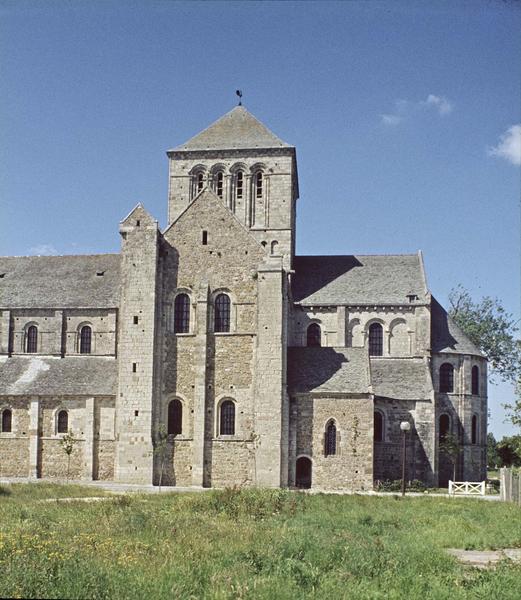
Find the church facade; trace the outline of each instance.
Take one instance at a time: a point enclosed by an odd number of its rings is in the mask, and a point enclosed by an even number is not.
[[[304,487],[327,490],[369,490],[379,481],[401,477],[401,423],[407,421],[407,478],[438,486],[454,476],[460,480],[481,480],[486,476],[487,379],[485,358],[434,299],[428,288],[421,255],[301,256],[295,254],[296,205],[299,195],[296,150],[277,137],[240,105],[187,142],[168,152],[169,166],[168,227],[163,231],[141,204],[120,223],[121,253],[101,255],[0,258],[0,477],[60,478],[66,475],[67,459],[60,441],[69,432],[76,439],[70,463],[71,478],[132,483],[215,487],[241,485]],[[442,451],[445,439],[459,447],[454,460]]]

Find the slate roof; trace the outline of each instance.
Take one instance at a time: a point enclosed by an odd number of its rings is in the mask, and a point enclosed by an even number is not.
[[[419,298],[411,304],[426,303],[428,291],[426,287],[421,257],[418,253],[411,255],[303,256],[295,256],[294,265],[295,273],[292,280],[293,301],[307,305],[322,304],[347,304],[351,305],[366,304],[410,304],[407,295],[414,294]]]
[[[273,133],[242,106],[237,106],[204,130],[186,142],[174,148],[175,151],[186,150],[227,150],[265,148],[293,148]]]
[[[331,392],[355,394],[369,394],[369,363],[368,354],[366,348],[302,347],[288,349],[288,386],[290,393],[325,392]]]
[[[428,366],[422,359],[399,358],[372,358],[370,363],[372,387],[374,395],[386,398],[409,400],[429,399],[432,388],[432,383]]]
[[[116,254],[101,254],[95,255],[3,257],[0,257],[0,274],[5,274],[0,279],[0,308],[102,308],[115,307],[119,305],[120,265],[120,256]],[[103,272],[103,276],[98,276],[97,272]]]
[[[480,356],[484,356],[480,349],[473,343],[447,313],[445,309],[432,297],[431,314],[431,336],[432,352],[437,353],[445,353],[468,354]]]
[[[58,358],[33,355],[29,356],[0,357],[0,395],[51,395],[55,396],[74,395],[116,395],[117,383],[117,363],[114,358],[89,356]]]

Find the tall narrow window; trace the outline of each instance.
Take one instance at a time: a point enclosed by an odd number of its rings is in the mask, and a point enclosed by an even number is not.
[[[225,400],[221,405],[220,410],[220,426],[219,431],[220,435],[235,435],[235,406],[233,401],[229,400]]]
[[[174,435],[182,433],[182,402],[178,399],[174,399],[169,403],[168,408],[168,423],[167,432]]]
[[[442,414],[439,419],[439,427],[438,436],[439,442],[443,442],[447,437],[450,432],[450,417],[446,414]]]
[[[217,196],[220,198],[224,197],[223,196],[224,182],[224,176],[222,172],[218,172],[216,176],[216,185],[215,187]]]
[[[1,431],[4,433],[10,433],[12,430],[12,411],[9,409],[5,409],[2,414],[1,427],[2,427]]]
[[[196,193],[198,193],[202,191],[204,184],[204,174],[200,171],[196,176]]]
[[[321,331],[319,323],[311,323],[307,329],[307,346],[312,347],[321,347]]]
[[[81,328],[80,335],[80,349],[79,347],[80,354],[91,354],[91,347],[92,331],[91,327],[86,325]]]
[[[189,333],[190,317],[190,300],[187,294],[182,293],[176,296],[174,304],[174,333]]]
[[[478,442],[478,419],[477,415],[473,415],[472,417],[471,428],[471,443],[473,444],[477,444]]]
[[[27,330],[26,339],[26,353],[36,353],[38,346],[38,329],[35,325],[31,325]]]
[[[337,440],[336,439],[337,435],[336,426],[334,421],[330,421],[326,426],[325,439],[325,456],[330,456],[336,454],[336,445]]]
[[[479,368],[478,366],[474,366],[472,367],[471,376],[471,393],[474,395],[479,395]]]
[[[255,177],[255,192],[256,198],[260,198],[259,199],[263,197],[263,176],[262,172],[258,171]]]
[[[374,411],[374,442],[380,442],[384,441],[384,422],[382,413],[378,411]]]
[[[243,194],[244,176],[242,171],[238,171],[236,177],[236,197],[237,199],[241,199],[243,198]]]
[[[454,367],[449,363],[445,363],[441,365],[439,373],[439,391],[442,393],[452,393],[454,390]]]
[[[228,295],[224,294],[219,294],[215,299],[215,311],[214,332],[230,332],[230,299]]]
[[[383,329],[380,323],[374,323],[370,325],[369,332],[369,356],[383,356]]]
[[[67,433],[68,431],[68,414],[66,410],[62,410],[58,412],[57,423],[57,433]]]

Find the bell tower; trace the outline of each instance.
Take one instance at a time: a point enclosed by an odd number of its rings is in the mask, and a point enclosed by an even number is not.
[[[284,268],[291,268],[295,247],[295,216],[298,193],[298,179],[295,147],[289,145],[277,137],[240,104],[190,140],[167,152],[169,159],[169,189],[168,224],[173,223],[204,189],[209,188],[218,196],[239,221],[243,223],[265,248],[268,254],[283,257]]]

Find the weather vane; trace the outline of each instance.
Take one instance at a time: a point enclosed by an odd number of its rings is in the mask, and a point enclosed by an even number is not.
[[[237,91],[236,89],[236,94],[239,98],[239,104],[237,105],[241,106],[242,104],[242,95],[243,95],[242,91],[238,89]]]

